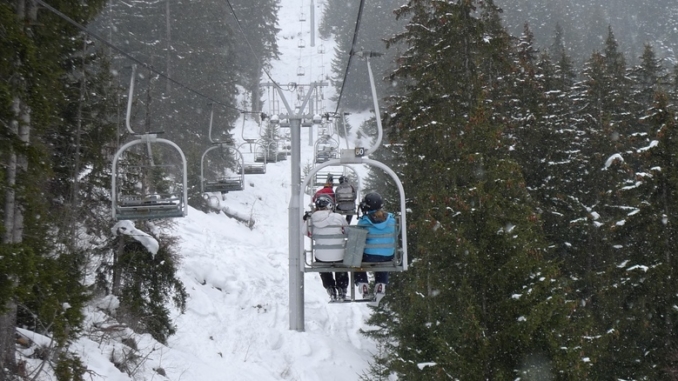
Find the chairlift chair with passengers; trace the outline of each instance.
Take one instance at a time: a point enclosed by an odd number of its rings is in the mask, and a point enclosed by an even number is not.
[[[340,263],[315,262],[314,253],[317,248],[316,236],[307,238],[309,244],[305,245],[303,260],[303,272],[349,272],[350,285],[354,286],[354,272],[372,272],[376,271],[391,272],[399,272],[407,269],[407,252],[405,195],[403,186],[395,173],[383,163],[354,155],[353,150],[342,150],[342,157],[322,164],[311,171],[302,185],[302,189],[308,186],[310,178],[316,175],[318,171],[327,166],[347,164],[362,164],[380,168],[390,176],[399,188],[400,210],[394,212],[398,225],[396,231],[393,260],[386,262],[362,262],[357,266]],[[342,235],[344,250],[348,250],[349,229],[360,229],[353,226],[346,229]],[[350,287],[350,301],[372,302],[372,299],[356,299],[355,287]]]
[[[201,193],[214,192],[219,192],[223,195],[228,192],[235,191],[242,191],[244,188],[244,164],[243,157],[239,150],[231,144],[226,143],[214,140],[211,135],[213,122],[213,109],[210,115],[210,122],[208,136],[209,140],[213,145],[203,153],[201,160]]]
[[[319,262],[315,261],[314,251],[318,248],[314,238],[303,235],[297,238],[301,240],[307,239],[308,244],[299,246],[305,249],[301,266],[304,272],[348,272],[350,279],[350,301],[373,301],[364,299],[355,299],[355,284],[354,273],[363,271],[372,272],[376,271],[391,272],[399,272],[407,270],[408,265],[407,250],[407,239],[406,208],[404,188],[396,173],[383,163],[364,157],[377,150],[381,143],[383,132],[380,116],[377,112],[376,118],[378,135],[374,146],[369,149],[358,147],[342,150],[339,158],[317,164],[308,174],[302,184],[300,197],[303,197],[303,190],[311,184],[311,180],[327,167],[336,166],[347,166],[351,164],[360,164],[378,168],[382,170],[392,178],[398,189],[400,211],[392,211],[396,216],[398,225],[394,242],[394,258],[388,262],[378,262],[370,263],[362,262],[357,265],[353,264]],[[373,76],[369,61],[373,54],[368,52],[361,52],[356,55],[366,57],[375,110],[379,110]],[[348,240],[348,230],[360,228],[348,226],[342,236],[345,250],[351,250],[346,244]]]
[[[316,178],[321,181],[325,181],[320,185],[325,185],[327,182],[331,183],[335,191],[334,200],[334,212],[344,215],[357,215],[357,200],[359,200],[362,189],[361,179],[353,166],[343,165],[340,169],[332,168],[326,172],[324,171],[316,174]],[[351,197],[341,192],[337,193],[336,191],[341,183],[341,177],[353,187],[354,192]],[[313,196],[318,189],[317,185],[313,186],[309,184],[306,191],[306,194]],[[316,208],[312,201],[309,206],[312,210]],[[348,207],[351,203],[353,207]]]
[[[154,219],[183,217],[187,215],[187,166],[185,156],[181,149],[172,141],[157,137],[163,132],[150,132],[142,134],[138,134],[133,131],[130,124],[136,69],[133,65],[126,114],[126,126],[129,133],[137,138],[121,146],[114,156],[112,163],[111,188],[112,214],[113,220],[131,220]],[[179,164],[165,164],[171,158],[178,158]],[[142,144],[146,149],[132,149]],[[132,164],[136,158],[139,164]]]

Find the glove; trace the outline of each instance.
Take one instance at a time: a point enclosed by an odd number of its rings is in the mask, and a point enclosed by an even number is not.
[[[307,221],[307,220],[311,215],[311,213],[307,211],[303,216],[303,221]]]

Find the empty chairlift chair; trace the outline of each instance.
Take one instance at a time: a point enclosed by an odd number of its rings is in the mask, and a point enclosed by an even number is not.
[[[258,143],[253,141],[249,141],[240,145],[238,149],[242,153],[244,160],[244,174],[266,174],[267,154],[265,148]]]
[[[242,191],[244,188],[244,163],[242,155],[238,149],[232,146],[222,143],[219,143],[207,149],[203,154],[201,162],[201,189],[202,193],[211,192],[219,192],[223,194],[234,191]]]
[[[112,163],[111,194],[112,204],[112,217],[116,220],[131,220],[173,218],[186,216],[187,212],[187,166],[185,157],[181,149],[172,141],[157,137],[162,132],[154,132],[142,134],[135,134],[130,125],[131,108],[133,96],[136,67],[133,67],[127,106],[126,126],[129,132],[137,138],[121,146],[114,156]]]

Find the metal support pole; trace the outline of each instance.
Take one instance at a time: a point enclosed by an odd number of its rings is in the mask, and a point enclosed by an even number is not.
[[[315,87],[325,85],[321,83],[313,83],[297,113],[288,103],[281,89],[277,88],[281,99],[288,112],[288,117],[290,122],[291,136],[291,178],[292,192],[289,205],[289,234],[288,238],[289,254],[289,318],[290,330],[304,332],[304,277],[302,256],[303,252],[302,227],[302,205],[301,184],[301,156],[300,152],[301,140],[301,123],[304,118],[312,119],[313,115],[304,115],[303,113]]]
[[[313,0],[311,0],[310,5],[310,41],[311,39],[310,45],[311,47],[315,47],[315,22],[314,18],[315,18],[314,8],[315,8]]]
[[[300,332],[304,332],[304,274],[300,266],[301,261],[300,257],[303,250],[299,243],[299,235],[301,235],[301,218],[302,212],[301,208],[300,185],[301,181],[300,152],[300,145],[301,115],[295,115],[292,117],[290,112],[291,144],[291,177],[292,191],[289,208],[289,286],[290,330],[295,330]]]

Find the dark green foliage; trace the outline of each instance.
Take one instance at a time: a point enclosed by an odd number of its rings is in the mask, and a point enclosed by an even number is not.
[[[149,333],[158,341],[165,343],[168,337],[174,333],[175,329],[169,316],[170,312],[166,306],[171,302],[181,311],[185,309],[187,294],[182,283],[176,277],[178,262],[177,255],[173,247],[175,240],[169,237],[162,237],[158,251],[154,256],[140,243],[121,234],[116,240],[125,239],[123,251],[115,265],[121,272],[122,280],[120,299],[121,305],[117,316],[119,320],[126,322],[137,331]]]
[[[0,304],[3,310],[10,298],[22,298],[27,296],[31,292],[31,287],[35,282],[34,276],[36,268],[36,257],[31,248],[21,244],[2,244],[0,247]],[[5,313],[1,309],[0,313]]]
[[[61,352],[57,361],[54,371],[57,381],[84,381],[88,368],[86,364],[83,364],[82,360],[67,352]]]
[[[3,235],[2,253],[3,281],[3,309],[9,299],[17,306],[15,323],[53,337],[60,351],[68,344],[69,340],[78,335],[83,319],[82,312],[87,296],[82,284],[85,253],[74,245],[74,223],[64,211],[67,203],[73,207],[74,192],[68,178],[75,178],[72,156],[61,156],[73,152],[76,119],[82,121],[83,131],[93,124],[86,113],[75,113],[80,104],[84,110],[103,106],[101,99],[82,100],[79,84],[81,70],[86,67],[91,73],[101,72],[101,61],[80,49],[83,39],[78,37],[78,30],[53,13],[42,10],[34,20],[30,19],[35,2],[26,2],[26,19],[18,19],[16,9],[0,4],[3,30],[0,40],[2,77],[11,80],[0,86],[0,113],[3,129],[0,139],[3,166],[1,187],[4,199],[14,201],[14,234],[8,237]],[[62,2],[57,7],[79,22],[85,23],[98,12],[103,3],[95,1],[86,3]],[[15,193],[12,197],[7,185],[12,185],[8,176],[15,167],[17,180],[12,189]],[[13,215],[3,202],[2,220]],[[101,166],[102,161],[100,152],[89,152],[90,157],[95,156]],[[6,345],[2,337],[3,358],[14,353],[4,353]],[[12,164],[11,156],[16,154],[17,165]],[[81,159],[83,167],[93,162]],[[77,379],[74,374],[60,379]],[[99,130],[97,138],[106,138]]]
[[[68,341],[79,333],[83,319],[82,310],[89,298],[84,287],[81,283],[84,255],[80,253],[62,253],[52,258],[41,258],[40,262],[36,263],[35,274],[30,294],[23,298],[19,306],[18,324],[34,331],[53,336],[58,346],[66,345]]]
[[[385,338],[388,368],[400,377],[416,380],[449,379],[514,379],[525,375],[534,358],[546,358],[553,374],[565,371],[564,379],[582,379],[588,371],[576,366],[580,352],[589,353],[587,345],[582,345],[579,338],[556,332],[579,332],[584,323],[575,322],[572,317],[578,306],[569,297],[569,285],[550,256],[537,212],[537,205],[529,195],[521,167],[509,157],[512,138],[523,144],[524,134],[508,134],[502,121],[523,118],[523,122],[532,122],[531,114],[540,115],[540,99],[530,100],[527,96],[539,97],[538,82],[527,77],[536,73],[536,54],[529,51],[529,30],[521,59],[524,77],[513,80],[510,39],[500,26],[497,10],[491,2],[462,2],[457,4],[411,0],[398,14],[410,16],[412,26],[392,40],[407,43],[409,48],[392,78],[409,83],[406,95],[396,97],[391,120],[404,144],[403,154],[406,164],[402,170],[411,209],[408,237],[412,237],[408,250],[412,263],[409,270],[394,279],[396,293],[390,294],[368,322],[380,327],[374,334]],[[517,109],[510,101],[523,93],[521,115],[509,116]],[[529,132],[530,124],[515,122]],[[422,369],[418,365],[432,363]]]
[[[647,44],[639,65],[629,70],[611,27],[584,67],[578,82],[565,43],[568,30],[556,27],[556,38],[548,54],[538,52],[532,30],[525,23],[522,35],[511,43],[498,24],[498,13],[491,2],[464,1],[454,4],[411,0],[396,13],[411,17],[411,27],[388,42],[405,42],[409,47],[391,78],[407,85],[407,92],[391,97],[389,125],[395,126],[397,139],[403,142],[403,178],[410,208],[408,237],[411,266],[407,272],[393,276],[389,294],[367,322],[376,328],[364,332],[379,342],[385,353],[376,354],[370,373],[376,380],[391,372],[409,380],[457,379],[672,379],[677,372],[674,334],[676,317],[671,253],[675,251],[672,228],[674,196],[675,116],[675,78],[669,78]],[[662,88],[668,88],[673,97],[657,93]]]
[[[540,47],[550,46],[550,33],[558,26],[562,32],[565,50],[579,66],[593,50],[598,50],[606,37],[608,23],[617,31],[620,44],[624,49],[624,54],[634,60],[642,54],[642,43],[651,41],[657,48],[661,47],[661,57],[672,57],[678,43],[678,31],[674,28],[677,16],[678,4],[671,0],[656,0],[650,4],[643,0],[565,0],[554,2],[547,0],[498,0],[497,4],[504,10],[503,15],[504,23],[512,34],[518,35],[522,29],[523,24],[527,22],[532,25]]]
[[[604,362],[610,366],[600,369],[600,374],[614,374],[621,378],[665,379],[676,371],[675,354],[676,343],[674,333],[677,327],[678,317],[675,308],[677,291],[674,280],[677,263],[674,254],[677,246],[674,222],[678,216],[672,202],[678,193],[678,177],[675,154],[677,149],[678,125],[674,112],[670,110],[667,96],[663,93],[656,93],[654,105],[647,111],[650,129],[656,131],[651,139],[658,144],[639,149],[632,155],[637,156],[637,165],[633,182],[629,181],[619,190],[627,213],[613,226],[611,235],[618,253],[617,261],[611,264],[609,272],[616,282],[602,292],[597,309],[606,313],[598,316],[609,329],[615,332],[606,349],[607,357]]]

